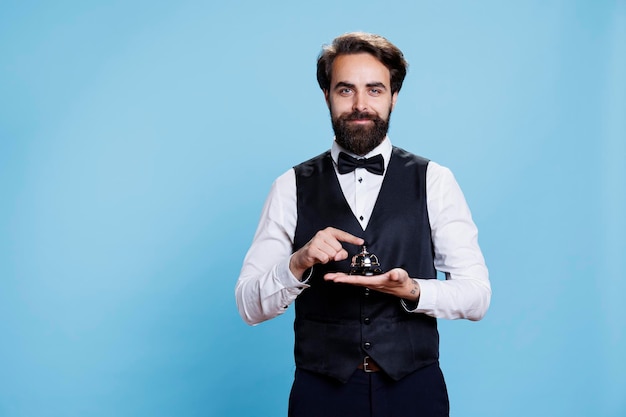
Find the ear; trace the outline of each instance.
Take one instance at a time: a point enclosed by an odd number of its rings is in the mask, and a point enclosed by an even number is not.
[[[329,108],[330,108],[330,106],[329,91],[325,89],[324,88],[323,92],[326,103]]]
[[[398,93],[397,90],[394,94],[393,92],[391,103],[391,110],[393,111],[394,108],[398,97]]]

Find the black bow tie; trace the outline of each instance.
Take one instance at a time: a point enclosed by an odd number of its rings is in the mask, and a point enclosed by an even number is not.
[[[358,159],[350,156],[344,152],[340,152],[338,158],[338,170],[340,174],[345,174],[353,171],[357,168],[364,168],[371,173],[379,175],[383,175],[384,171],[384,160],[381,154],[376,155],[370,158],[362,158]]]

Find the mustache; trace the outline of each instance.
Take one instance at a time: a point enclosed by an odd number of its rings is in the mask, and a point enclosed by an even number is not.
[[[375,114],[374,114],[367,112],[363,112],[356,110],[351,113],[344,116],[342,116],[342,119],[347,121],[358,120],[375,120],[379,117]]]

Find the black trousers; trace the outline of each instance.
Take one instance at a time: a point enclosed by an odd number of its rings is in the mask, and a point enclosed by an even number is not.
[[[357,369],[350,380],[345,384],[325,376],[297,369],[289,400],[288,417],[449,417],[449,402],[444,378],[438,362],[418,370],[399,381],[394,381],[382,372],[368,373]]]

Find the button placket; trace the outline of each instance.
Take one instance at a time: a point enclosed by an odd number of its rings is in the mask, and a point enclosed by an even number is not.
[[[357,168],[355,171],[355,177],[356,181],[355,188],[355,211],[358,217],[359,221],[363,222],[365,218],[363,215],[364,211],[365,198],[364,194],[366,189],[365,187],[366,183],[362,168]]]

